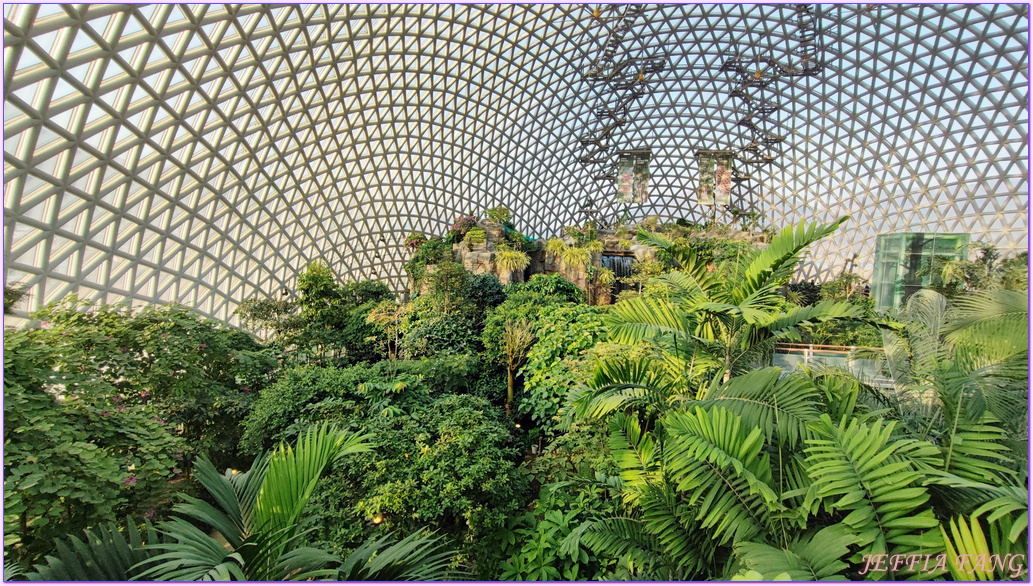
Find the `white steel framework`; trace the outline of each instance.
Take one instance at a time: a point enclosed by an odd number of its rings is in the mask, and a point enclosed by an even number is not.
[[[380,278],[400,290],[404,283],[404,237],[413,230],[442,234],[456,215],[501,204],[513,210],[519,229],[544,237],[581,220],[580,202],[613,189],[578,162],[578,136],[606,96],[579,73],[606,40],[592,21],[593,5],[75,5],[6,5],[4,19],[4,282],[28,287],[30,310],[72,292],[102,301],[182,302],[214,317],[229,318],[240,299],[293,289],[293,277],[309,260],[324,259],[343,279]],[[740,198],[772,224],[853,216],[839,234],[816,247],[808,265],[811,277],[838,272],[856,251],[858,270],[870,272],[876,234],[891,232],[968,232],[1009,252],[1025,251],[1028,232],[1028,11],[1026,5],[819,6],[814,12],[824,64],[819,76],[786,77],[771,95],[779,101],[766,129],[786,137],[774,162],[756,167]],[[652,150],[650,198],[634,214],[699,220],[694,153],[697,149],[740,150],[751,133],[738,123],[740,102],[729,96],[733,74],[720,68],[729,55],[769,55],[792,60],[792,6],[649,5],[623,43],[635,57],[666,56],[667,62],[615,138],[624,148]]]

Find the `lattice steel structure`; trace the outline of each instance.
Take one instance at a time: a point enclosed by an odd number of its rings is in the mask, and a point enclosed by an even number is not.
[[[441,234],[457,214],[501,204],[512,208],[519,227],[543,237],[580,220],[581,201],[611,198],[612,183],[595,181],[581,163],[577,138],[600,102],[600,92],[578,74],[605,43],[590,27],[593,6],[296,5],[7,5],[4,17],[4,281],[30,290],[29,310],[73,292],[110,302],[127,298],[139,303],[179,301],[226,319],[241,299],[293,289],[293,276],[310,260],[323,259],[344,279],[368,278],[373,272],[399,290],[404,286],[404,236],[412,230]],[[779,109],[764,123],[784,138],[777,159],[738,187],[740,199],[776,226],[803,219],[828,221],[848,213],[854,219],[810,256],[810,275],[836,273],[856,251],[858,269],[871,272],[875,235],[890,232],[967,232],[1011,252],[1025,249],[1028,230],[1028,13],[1025,5],[822,6],[816,11],[825,63],[819,75],[797,77],[778,91]],[[740,150],[751,140],[721,67],[730,52],[791,57],[797,12],[792,6],[649,5],[633,31],[642,56],[665,55],[667,67],[615,137],[624,148],[652,150],[650,198],[636,213],[697,220],[695,150]]]

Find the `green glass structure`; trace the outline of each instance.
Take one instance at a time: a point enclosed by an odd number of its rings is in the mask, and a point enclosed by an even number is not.
[[[871,294],[877,309],[899,308],[911,294],[937,281],[936,261],[966,260],[970,234],[961,233],[947,234],[923,233],[880,234],[876,241],[875,266]]]

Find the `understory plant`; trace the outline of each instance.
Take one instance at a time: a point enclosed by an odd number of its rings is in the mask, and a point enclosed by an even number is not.
[[[308,429],[293,446],[282,445],[272,453],[260,455],[247,472],[228,471],[221,475],[207,459],[199,460],[194,473],[211,500],[182,495],[183,502],[173,509],[178,516],[161,522],[154,529],[148,523],[145,540],[130,523],[125,540],[112,526],[86,532],[86,542],[74,538],[59,544],[57,554],[23,575],[32,580],[78,579],[188,581],[271,580],[449,580],[463,575],[450,569],[451,552],[444,549],[439,539],[414,533],[399,541],[388,535],[365,542],[345,557],[339,557],[310,542],[311,529],[304,529],[312,520],[307,506],[320,477],[334,461],[371,449],[362,436],[323,425]]]

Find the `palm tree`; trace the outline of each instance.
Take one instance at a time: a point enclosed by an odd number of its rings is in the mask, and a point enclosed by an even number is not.
[[[452,552],[443,549],[440,538],[415,533],[397,541],[390,535],[368,541],[343,560],[308,543],[307,536],[314,529],[302,530],[307,520],[305,508],[324,470],[340,458],[371,449],[364,436],[343,432],[325,424],[303,432],[294,448],[284,445],[272,453],[258,456],[248,472],[219,474],[209,460],[201,459],[194,468],[195,477],[206,488],[217,505],[186,495],[174,511],[180,515],[153,528],[149,525],[144,539],[131,521],[124,537],[113,525],[86,532],[86,542],[73,537],[57,546],[58,557],[47,556],[46,561],[24,575],[31,580],[245,580],[253,581],[326,579],[337,580],[439,580],[459,577],[461,573],[449,569]],[[208,533],[209,526],[219,533],[226,543]]]
[[[654,396],[659,384],[664,388],[661,399],[679,391],[686,393],[695,380],[701,384],[693,398],[702,398],[719,383],[744,372],[778,341],[799,339],[801,328],[831,320],[860,318],[864,310],[847,302],[827,300],[808,307],[786,307],[780,292],[783,282],[791,276],[804,249],[812,243],[834,231],[846,218],[830,224],[788,227],[763,250],[741,257],[731,274],[719,276],[708,271],[705,261],[688,248],[677,245],[661,235],[640,229],[637,241],[667,251],[677,264],[677,269],[654,280],[667,286],[667,297],[639,296],[614,305],[606,317],[611,340],[629,344],[648,342],[655,348],[654,356],[634,361],[618,358],[615,363],[600,365],[590,390],[574,397],[576,406],[584,413],[586,402],[596,402],[601,397],[630,400]],[[628,401],[606,399],[615,409]],[[713,376],[706,385],[706,376]]]

